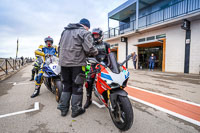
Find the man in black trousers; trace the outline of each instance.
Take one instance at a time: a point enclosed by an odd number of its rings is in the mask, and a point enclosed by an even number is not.
[[[90,23],[87,19],[83,18],[84,19],[81,19],[79,23],[71,24],[68,25],[62,33],[59,45],[59,52],[60,50],[59,57],[59,64],[61,67],[61,75],[63,86],[63,91],[57,108],[61,111],[61,115],[65,117],[69,109],[71,96],[72,98],[71,103],[72,115],[71,115],[73,118],[79,115],[84,113],[86,111],[82,108],[83,90],[83,82],[76,83],[78,78],[80,82],[81,77],[83,77],[84,73],[84,69],[86,65],[86,57],[89,56],[93,55],[93,56],[98,54],[98,53],[97,49],[93,46],[93,40],[90,32],[88,31],[90,27]]]

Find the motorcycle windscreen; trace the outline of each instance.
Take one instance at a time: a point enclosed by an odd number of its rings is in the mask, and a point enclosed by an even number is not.
[[[112,53],[112,52],[108,54],[108,66],[113,73],[119,74],[120,72],[119,65],[118,64],[115,56],[114,53]]]

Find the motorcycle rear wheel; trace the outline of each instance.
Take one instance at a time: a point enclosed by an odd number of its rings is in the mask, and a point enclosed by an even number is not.
[[[113,110],[115,111],[108,110],[110,111],[110,115],[112,119],[112,120],[116,127],[120,129],[122,131],[126,131],[130,129],[133,123],[133,120],[134,118],[132,106],[128,98],[129,97],[122,96],[118,96],[117,101],[117,105],[115,109]]]

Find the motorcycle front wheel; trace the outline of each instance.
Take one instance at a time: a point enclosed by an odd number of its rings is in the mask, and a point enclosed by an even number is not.
[[[129,97],[121,96],[119,95],[116,102],[116,106],[114,110],[114,111],[109,110],[110,112],[111,117],[113,122],[117,128],[118,128],[122,131],[126,131],[130,129],[133,123],[133,120],[134,118],[132,106],[128,98]]]
[[[56,80],[55,82],[56,84],[55,88],[56,86],[55,91],[56,101],[59,102],[62,92],[63,87],[61,81],[60,80]]]

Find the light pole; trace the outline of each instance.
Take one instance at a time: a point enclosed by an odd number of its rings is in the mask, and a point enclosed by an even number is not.
[[[126,37],[121,37],[121,42],[125,42],[126,44],[126,58],[127,60],[128,52],[128,38]],[[128,68],[128,60],[126,63],[126,68]]]
[[[191,36],[190,21],[186,19],[184,20],[183,21],[183,25],[182,23],[181,28],[185,30],[186,31],[185,42],[185,53],[184,68],[184,73],[189,73],[189,68],[190,54],[190,48]]]

